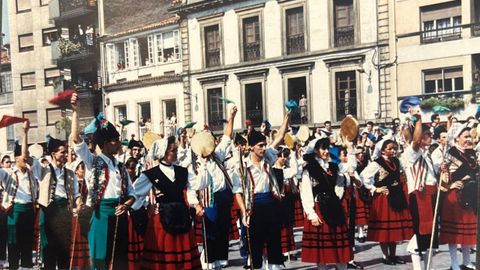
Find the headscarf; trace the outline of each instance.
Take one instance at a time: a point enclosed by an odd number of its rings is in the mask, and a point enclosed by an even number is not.
[[[152,146],[148,154],[148,157],[153,160],[160,160],[165,156],[168,146],[168,138],[164,138],[162,139],[156,140],[152,145]]]

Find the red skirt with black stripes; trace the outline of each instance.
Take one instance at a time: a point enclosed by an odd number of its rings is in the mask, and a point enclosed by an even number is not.
[[[301,199],[299,195],[298,195],[296,196],[295,197],[295,206],[294,215],[295,219],[294,226],[295,228],[304,226],[304,216],[303,207],[301,201]]]
[[[129,232],[128,239],[129,239],[128,244],[128,267],[132,270],[136,270],[140,269],[144,246],[144,237],[137,233],[132,217],[128,214],[128,234]]]
[[[81,269],[85,269],[90,267],[90,255],[89,250],[88,239],[86,235],[81,235],[81,225],[78,221],[76,217],[73,217],[72,224],[72,242],[70,246],[70,255],[74,257],[72,259],[71,257],[72,267],[76,267]]]
[[[144,249],[142,263],[142,269],[163,270],[201,269],[200,257],[195,239],[194,231],[193,229],[186,233],[175,235],[169,233],[164,230],[160,220],[159,213],[151,217],[148,223],[146,234],[144,240]]]
[[[304,227],[302,243],[302,262],[326,264],[343,263],[347,263],[353,259],[353,250],[349,243],[348,230],[347,225],[338,226],[335,228],[330,227],[323,219],[317,204],[315,204],[315,210],[317,214],[323,222],[323,224],[317,227],[313,226],[306,216],[304,220]]]
[[[371,204],[370,215],[368,225],[368,231],[367,240],[370,241],[384,243],[401,241],[411,239],[414,233],[413,230],[413,224],[411,215],[408,207],[400,212],[396,212],[391,207],[387,196],[383,195],[375,194]]]
[[[281,230],[281,245],[282,253],[285,253],[290,252],[295,250],[295,243],[294,236],[293,227],[287,227],[283,226]]]
[[[355,224],[358,226],[366,225],[368,224],[370,209],[371,205],[372,204],[364,202],[361,198],[360,200],[359,192],[359,188],[355,188],[355,198],[356,202],[355,217]]]
[[[443,208],[441,214],[440,241],[441,243],[471,245],[476,245],[477,216],[471,208],[465,208],[460,205],[460,194],[458,190],[449,190],[447,193],[443,203]]]

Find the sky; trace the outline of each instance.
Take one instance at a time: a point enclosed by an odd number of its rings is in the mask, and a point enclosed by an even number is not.
[[[2,31],[5,35],[4,40],[4,44],[5,44],[9,43],[9,39],[8,24],[8,8],[7,4],[9,0],[2,0],[3,4],[3,7],[2,12],[3,10],[2,19]]]

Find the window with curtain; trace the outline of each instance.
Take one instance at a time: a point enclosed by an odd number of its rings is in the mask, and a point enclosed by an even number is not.
[[[335,46],[338,47],[344,46],[353,45],[354,41],[354,22],[355,18],[354,11],[353,0],[336,0],[334,3],[334,9],[335,22],[334,20],[335,30],[334,34],[335,36]]]
[[[21,83],[21,89],[24,90],[35,89],[36,85],[35,71],[30,73],[24,73],[20,75]]]
[[[286,10],[286,44],[287,54],[301,53],[305,51],[305,35],[304,16],[304,12],[303,7],[299,7]]]
[[[19,44],[19,52],[22,52],[31,51],[34,49],[34,45],[33,34],[31,33],[27,34],[21,35],[18,36]]]
[[[422,7],[420,8],[422,25],[422,42],[427,43],[452,40],[461,37],[462,24],[461,9],[461,1],[459,0]]]
[[[459,91],[464,90],[463,73],[463,67],[450,67],[448,68],[442,68],[433,70],[429,70],[423,71],[424,85],[424,93],[427,94],[446,92]]]
[[[205,57],[206,67],[210,67],[219,66],[221,62],[220,58],[221,50],[221,44],[220,29],[218,24],[214,25],[208,26],[204,28],[205,48]]]
[[[244,61],[250,61],[260,59],[261,55],[261,47],[260,30],[259,17],[257,16],[246,18],[242,20],[243,34],[243,57]]]

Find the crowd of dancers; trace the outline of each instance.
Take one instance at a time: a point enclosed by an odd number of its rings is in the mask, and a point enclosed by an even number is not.
[[[433,115],[431,124],[425,124],[420,110],[411,107],[408,121],[402,122],[397,118],[387,127],[375,127],[371,122],[365,127],[347,126],[336,132],[327,120],[324,128],[308,132],[307,138],[300,139],[295,128],[289,125],[290,114],[287,110],[281,126],[274,131],[266,120],[257,131],[249,121],[244,132],[233,133],[237,107],[229,105],[228,118],[221,136],[215,136],[207,128],[193,133],[191,127],[178,129],[176,136],[160,138],[147,147],[133,137],[122,148],[121,132],[101,115],[95,117],[90,128],[80,132],[78,114],[81,107],[74,93],[70,102],[73,110],[71,135],[69,143],[50,137],[43,158],[33,158],[27,153],[29,122],[24,121],[21,145],[17,145],[13,161],[7,155],[1,160],[0,179],[1,198],[0,225],[0,260],[8,261],[9,269],[40,267],[44,269],[221,269],[228,266],[230,240],[240,239],[240,254],[245,260],[245,269],[289,269],[286,259],[300,254],[302,261],[323,269],[333,264],[338,269],[364,269],[354,261],[355,242],[378,242],[383,254],[382,263],[386,265],[406,264],[397,254],[397,243],[409,240],[408,249],[414,269],[428,269],[432,260],[432,251],[440,244],[448,244],[451,269],[475,269],[469,255],[476,245],[477,215],[477,186],[479,179],[480,150],[478,120],[471,116],[462,124],[449,114],[445,124],[439,123],[440,116]],[[303,228],[301,250],[297,254],[293,232],[296,227]],[[459,245],[463,256],[461,262],[456,258]],[[354,128],[356,137],[344,136]]]

